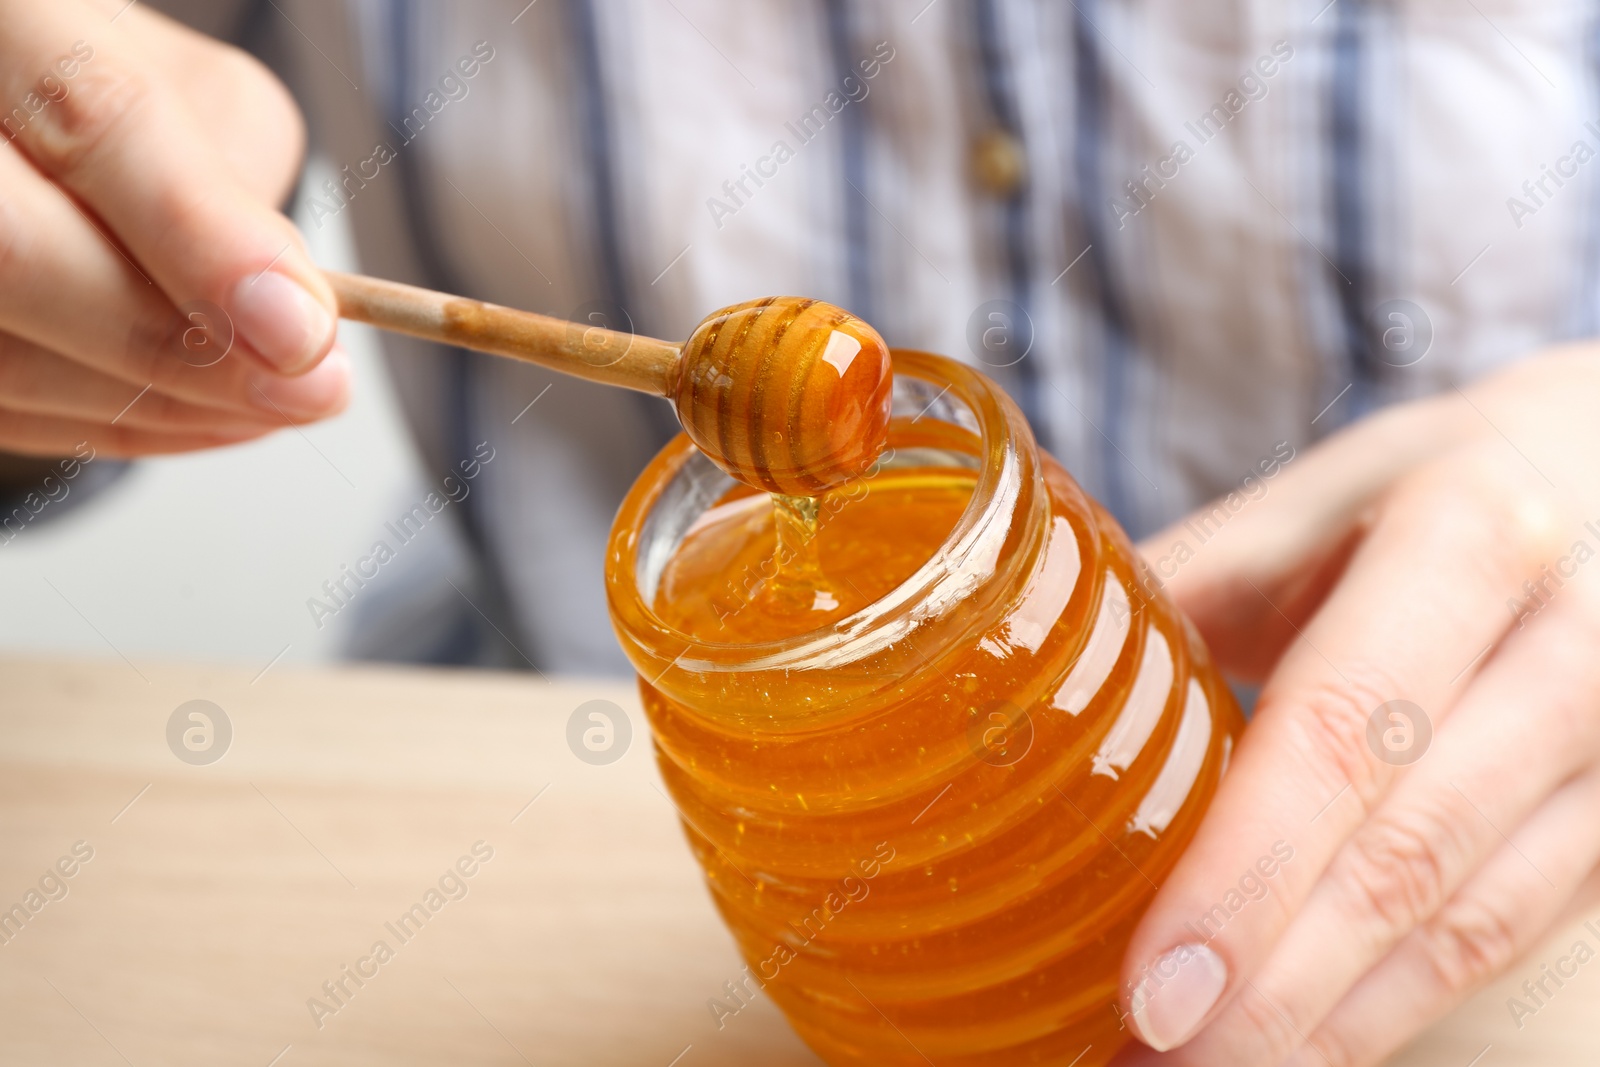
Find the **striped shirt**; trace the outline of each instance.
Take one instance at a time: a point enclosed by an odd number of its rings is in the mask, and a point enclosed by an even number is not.
[[[368,271],[533,310],[682,338],[712,308],[782,292],[825,298],[863,315],[894,345],[942,352],[982,366],[1019,400],[1044,444],[1137,535],[1232,487],[1284,448],[1303,448],[1380,406],[1454,387],[1552,341],[1596,333],[1600,240],[1595,194],[1600,138],[1596,5],[1512,0],[1074,0],[553,0],[279,2],[267,15],[292,53],[287,69],[338,180],[304,192],[315,226],[347,213]],[[667,405],[471,353],[425,358],[393,338],[391,369],[430,467],[442,473],[484,441],[497,451],[463,508],[455,556],[392,583],[359,643],[364,653],[479,662],[493,643],[512,661],[577,672],[621,669],[605,617],[601,552],[619,496],[673,427]],[[437,578],[450,566],[473,582],[470,605]]]

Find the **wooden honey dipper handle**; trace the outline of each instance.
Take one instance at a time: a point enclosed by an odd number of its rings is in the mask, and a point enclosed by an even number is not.
[[[661,340],[573,322],[381,279],[329,271],[324,273],[338,298],[340,317],[434,341],[521,360],[581,378],[668,398],[675,394],[681,347]]]
[[[885,447],[891,404],[892,372],[888,348],[869,324],[832,305],[804,298],[776,297],[729,306],[705,318],[683,346],[364,276],[326,272],[337,298],[341,317],[443,343],[527,361],[558,372],[670,399],[689,438],[717,465],[744,483],[782,495],[812,496],[862,476]]]

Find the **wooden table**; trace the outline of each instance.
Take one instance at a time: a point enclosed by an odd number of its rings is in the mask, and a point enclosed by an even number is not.
[[[44,884],[38,908],[0,948],[0,1064],[150,1065],[481,1064],[816,1067],[817,1062],[764,998],[717,1026],[706,1004],[740,969],[658,783],[633,688],[616,682],[542,681],[521,676],[379,669],[250,672],[221,668],[4,661],[0,676],[0,910]],[[1559,956],[1580,931],[1562,933],[1398,1059],[1408,1067],[1464,1067],[1490,1045],[1475,1067],[1600,1064],[1600,965],[1585,969],[1518,1032],[1504,1004],[1512,986]],[[609,700],[627,710],[633,743],[616,762],[596,766],[576,758],[567,741],[569,715],[586,700]],[[195,698],[215,702],[233,728],[224,756],[209,765],[181,762],[166,738],[173,710]],[[399,933],[390,928],[416,904],[422,909]],[[393,952],[381,963],[370,952],[381,939]]]

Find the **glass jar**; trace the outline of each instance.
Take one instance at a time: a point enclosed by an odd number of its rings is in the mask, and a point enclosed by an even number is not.
[[[935,553],[892,589],[837,623],[774,642],[710,641],[671,623],[660,597],[664,572],[680,547],[715,512],[748,495],[679,436],[643,472],[620,509],[608,546],[607,585],[614,627],[637,672],[662,774],[711,891],[748,964],[746,977],[708,1002],[719,1022],[764,988],[803,1038],[831,1065],[1103,1064],[1129,1036],[1116,1008],[1119,964],[1135,924],[1195,830],[1225,768],[1243,718],[1195,632],[1139,570],[1127,536],[1036,443],[1016,405],[978,372],[937,356],[898,350],[890,449],[869,474],[823,508],[899,491],[922,470],[966,471],[971,494]],[[729,589],[749,590],[751,575],[728,573]]]

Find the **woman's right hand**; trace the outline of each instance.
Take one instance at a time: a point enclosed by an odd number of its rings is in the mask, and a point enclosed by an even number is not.
[[[241,441],[341,411],[348,399],[349,364],[335,344],[336,301],[290,221],[276,209],[298,174],[304,145],[303,123],[285,88],[252,58],[125,0],[0,0],[0,133],[8,144],[0,146],[0,451],[42,456],[69,454],[84,440],[105,455],[127,456],[182,451]]]

